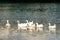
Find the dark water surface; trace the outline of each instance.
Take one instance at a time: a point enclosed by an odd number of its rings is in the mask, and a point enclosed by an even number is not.
[[[10,21],[10,23],[15,24],[16,20],[20,20],[21,22],[25,22],[26,18],[27,19],[30,21],[34,21],[35,24],[35,22],[42,23],[49,23],[47,22],[56,23],[60,23],[60,4],[56,3],[19,3],[21,4],[17,3],[4,3],[6,4],[2,3],[1,5],[0,3],[0,23],[5,23],[8,18]]]

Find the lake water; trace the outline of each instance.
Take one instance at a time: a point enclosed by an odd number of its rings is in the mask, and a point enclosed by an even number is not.
[[[39,31],[15,31],[9,30],[3,29],[5,30],[0,30],[0,40],[60,40],[60,30],[58,30],[54,31],[54,30],[49,32],[49,30],[45,29],[42,31],[43,30]]]
[[[16,20],[20,20],[20,22],[25,22],[26,19],[30,21],[34,21],[34,23],[38,22],[39,23],[49,23],[47,22],[56,23],[60,23],[60,4],[56,3],[7,3],[3,4],[5,3],[0,3],[0,24],[6,23],[6,20],[9,19],[11,24],[15,24],[16,22]]]
[[[38,32],[39,31],[29,32],[25,31],[19,32],[20,31],[16,32],[9,30],[5,30],[7,29],[1,30],[0,28],[0,40],[60,40],[60,4],[56,3],[3,3],[1,4],[0,2],[0,25],[2,28],[4,24],[5,25],[6,24],[6,20],[9,19],[10,20],[10,24],[13,25],[11,27],[15,28],[17,26],[17,22],[15,21],[19,20],[21,22],[25,22],[26,18],[27,19],[30,21],[34,21],[34,23],[38,22],[39,23],[43,23],[44,25],[44,29],[43,30]],[[57,25],[56,31],[52,30],[54,31],[49,32],[48,27],[48,23],[51,22],[53,26],[54,23],[56,23]]]

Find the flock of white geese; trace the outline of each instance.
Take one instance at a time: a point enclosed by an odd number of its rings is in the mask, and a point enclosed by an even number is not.
[[[18,22],[17,26],[17,30],[43,30],[44,25],[42,24],[36,23],[34,24],[32,20],[31,22],[27,20],[26,19],[26,23],[20,23],[19,19],[18,21],[17,19],[17,24]],[[51,30],[55,29],[56,31],[56,24],[52,25],[51,24],[50,22],[48,28],[50,30]],[[8,19],[6,24],[7,25],[5,25],[8,30],[11,26],[11,24],[10,24]]]

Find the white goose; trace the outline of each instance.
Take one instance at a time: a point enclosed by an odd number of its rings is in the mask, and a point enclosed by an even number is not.
[[[27,30],[26,29],[27,24],[25,23],[21,23],[18,21],[17,20],[18,24],[18,30],[23,29]]]
[[[51,24],[50,22],[49,25],[49,32],[56,32],[56,24],[52,25]]]
[[[32,24],[31,27],[31,29],[35,30],[35,24]]]
[[[56,25],[55,23],[52,27],[51,23],[49,23],[49,29],[56,29]]]
[[[40,24],[36,23],[37,27],[42,28],[43,28],[43,24]]]
[[[35,24],[33,24],[33,21],[29,22],[31,21],[26,20],[26,21],[29,26],[30,27],[34,25],[35,26]]]
[[[31,23],[29,23],[29,29],[31,30],[35,30],[35,24]]]
[[[27,24],[26,29],[27,30],[29,30],[29,22],[30,21],[26,20],[27,23],[25,24]]]
[[[25,21],[28,23],[28,20]]]
[[[18,19],[17,23],[18,21],[18,26],[17,24],[18,30],[20,30],[21,26],[20,28],[20,23]]]
[[[27,24],[27,28],[30,30],[34,29],[35,25],[34,23],[33,25],[33,21],[29,22],[31,21],[26,20]]]
[[[36,23],[37,32],[38,31],[43,31],[43,24],[40,24]]]
[[[8,19],[6,24],[7,25],[5,25],[7,29],[9,29],[11,25],[9,22],[9,21]]]
[[[28,26],[29,23],[28,20],[26,20]]]
[[[33,22],[34,21],[30,22],[29,21],[29,26],[32,26]]]

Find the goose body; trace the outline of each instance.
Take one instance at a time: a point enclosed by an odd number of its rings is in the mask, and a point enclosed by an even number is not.
[[[20,23],[21,22],[17,21],[18,23],[17,28],[18,26],[18,30],[20,30],[21,26],[20,28]]]
[[[18,30],[22,29],[26,29],[27,24],[25,23],[21,23],[18,21],[17,20],[18,24]]]
[[[29,26],[32,26],[33,22],[32,20],[32,22],[28,22]]]
[[[29,26],[31,26],[33,23],[33,21],[31,22],[27,20],[26,21]]]
[[[11,25],[10,24],[8,19],[7,22],[5,26],[7,27],[5,28],[10,28]]]
[[[49,29],[56,29],[56,24],[52,25],[49,23]]]
[[[35,30],[35,23],[34,25],[33,21],[30,21],[26,20],[27,24],[27,28],[30,30]]]
[[[29,27],[30,30],[35,30],[35,24],[33,24],[30,26]]]
[[[43,24],[40,24],[36,23],[37,27],[42,28],[43,28]]]
[[[40,24],[36,23],[36,27],[38,31],[43,31],[43,24]]]
[[[50,22],[49,25],[49,32],[56,32],[56,24],[52,25],[51,24]]]
[[[25,23],[21,23],[20,26],[21,29],[26,29],[27,24]]]

